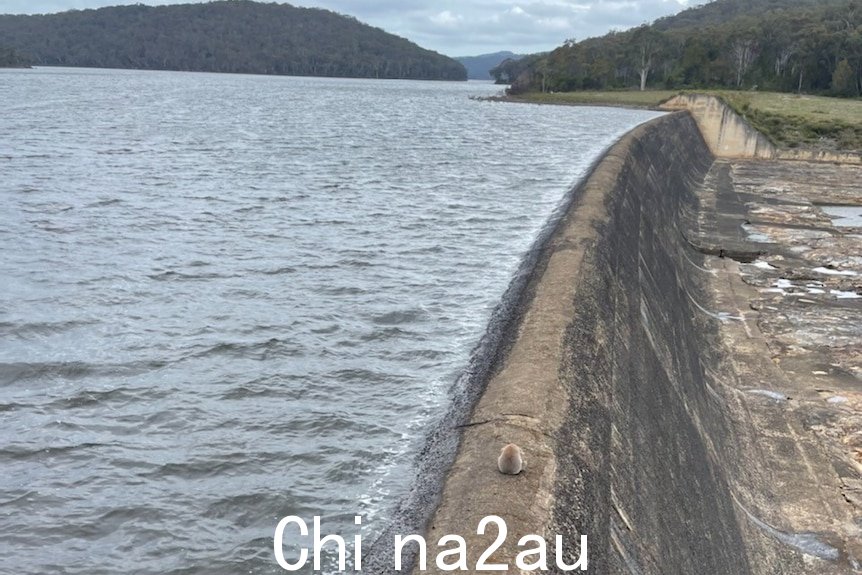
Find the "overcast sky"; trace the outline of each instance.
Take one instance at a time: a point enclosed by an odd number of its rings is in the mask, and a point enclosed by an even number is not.
[[[704,2],[704,0],[373,0],[294,0],[291,4],[324,8],[353,16],[362,21],[407,38],[421,46],[452,56],[474,55],[505,50],[528,53],[550,50],[571,38],[580,39],[603,34],[613,29],[626,29]],[[0,13],[49,13],[72,9],[94,8],[111,5],[140,3],[152,5],[180,3],[178,0],[0,0]]]

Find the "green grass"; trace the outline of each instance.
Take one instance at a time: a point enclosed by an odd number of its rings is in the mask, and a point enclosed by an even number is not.
[[[534,103],[576,105],[596,105],[655,108],[662,102],[679,93],[674,91],[579,91],[577,92],[542,93],[531,93],[509,97],[510,100]]]
[[[769,92],[753,92],[704,90],[693,92],[712,94],[720,97],[753,126],[764,134],[779,147],[792,148],[810,148],[845,151],[862,151],[862,99],[848,99]],[[584,91],[559,93],[530,93],[507,98],[514,101],[550,104],[581,105],[596,105],[653,108],[680,92],[676,91]]]
[[[811,96],[781,93],[743,92],[715,92],[753,126],[781,147],[794,148],[800,147],[852,151],[862,151],[862,100]]]

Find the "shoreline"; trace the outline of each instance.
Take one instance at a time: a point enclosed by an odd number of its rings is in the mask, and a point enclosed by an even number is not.
[[[486,391],[489,383],[505,360],[516,340],[519,327],[545,266],[548,247],[582,193],[581,185],[604,159],[616,143],[601,152],[586,171],[583,177],[565,193],[557,207],[547,220],[522,259],[499,303],[493,311],[483,335],[470,357],[469,363],[452,387],[452,396],[445,414],[429,432],[417,459],[414,482],[408,494],[399,504],[393,515],[394,519],[372,544],[363,560],[363,568],[378,575],[397,575],[392,559],[394,551],[391,542],[395,534],[425,533],[440,503],[443,489],[449,472],[455,463],[464,433],[478,424],[470,418]],[[402,556],[406,565],[413,565],[416,555],[414,546],[405,547]]]
[[[485,549],[493,540],[471,532],[482,516],[499,514],[516,533],[587,535],[595,542],[589,565],[597,572],[634,568],[641,572],[708,570],[761,573],[780,568],[802,573],[840,573],[862,555],[852,517],[842,503],[847,497],[843,483],[861,480],[834,474],[844,456],[837,447],[823,454],[819,438],[803,433],[797,413],[776,413],[767,399],[784,393],[766,386],[763,394],[753,393],[772,380],[786,381],[790,374],[776,372],[763,334],[754,347],[734,329],[742,325],[744,334],[759,332],[756,316],[735,299],[743,291],[739,262],[725,259],[724,253],[741,254],[739,261],[758,259],[766,249],[737,238],[740,214],[735,210],[711,223],[720,213],[700,191],[723,160],[712,153],[689,112],[681,111],[647,122],[625,135],[601,156],[572,193],[572,202],[544,242],[505,331],[505,344],[487,367],[488,378],[468,421],[449,430],[463,432],[426,534],[460,534],[473,554]],[[510,441],[518,442],[527,453],[528,470],[514,479],[500,475],[494,467],[497,449]],[[517,551],[509,540],[494,557],[512,564]],[[811,463],[806,472],[789,466],[798,456]],[[638,450],[673,447],[669,452],[645,457]],[[801,453],[789,459],[779,446],[788,443]],[[802,536],[808,532],[820,533],[813,548]],[[814,486],[833,495],[813,501]]]
[[[608,102],[556,102],[535,100],[528,98],[523,98],[516,96],[503,95],[504,96],[472,97],[478,101],[483,101],[507,103],[515,103],[539,105],[560,106],[589,107],[606,107],[628,109],[660,111],[666,111],[658,105],[643,105]]]
[[[788,159],[812,159],[819,155],[837,157],[836,161],[844,162],[854,156],[862,156],[862,100],[778,92],[745,92],[721,90],[653,90],[644,92],[634,91],[584,91],[549,93],[528,93],[520,95],[500,95],[476,99],[498,102],[569,106],[593,106],[666,111],[680,109],[679,100],[714,100],[769,141],[782,156]],[[694,112],[700,111],[694,106],[688,106]]]
[[[223,75],[228,76],[254,76],[284,78],[316,78],[340,80],[402,81],[431,82],[466,84],[469,80],[457,80],[389,77],[353,76],[303,75],[238,71],[220,71],[167,68],[106,67],[102,66],[81,66],[46,64],[34,64],[36,65],[5,67],[9,69],[66,69],[90,71],[94,70],[138,72],[158,72]]]

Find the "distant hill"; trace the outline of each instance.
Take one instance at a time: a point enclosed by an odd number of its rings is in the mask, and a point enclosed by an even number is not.
[[[502,51],[493,53],[474,56],[456,57],[455,59],[466,67],[469,79],[484,80],[491,80],[492,78],[490,71],[507,59],[516,60],[520,59],[524,56],[507,51]]]
[[[407,40],[362,23],[351,17],[320,9],[295,7],[288,4],[260,3],[244,0],[226,0],[201,4],[184,4],[152,7],[143,5],[119,6],[46,15],[0,15],[0,45],[7,50],[14,50],[23,61],[38,65],[151,69],[317,76],[443,80],[466,80],[466,70],[456,60],[422,48]]]
[[[624,32],[612,32],[604,36],[576,42],[570,41],[545,55],[528,57],[516,62],[507,61],[490,72],[500,83],[511,83],[510,92],[628,89],[676,89],[687,88],[754,89],[780,91],[802,91],[858,98],[862,92],[862,0],[716,0]]]

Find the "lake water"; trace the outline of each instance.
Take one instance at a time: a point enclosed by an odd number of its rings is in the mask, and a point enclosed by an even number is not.
[[[657,115],[647,111],[501,104],[468,99],[500,91],[490,85],[42,68],[0,71],[0,459],[0,572],[18,574],[71,573],[278,573],[271,547],[274,527],[283,515],[322,516],[325,530],[353,539],[355,515],[363,515],[363,540],[373,540],[411,484],[413,460],[428,429],[446,407],[448,394],[524,254],[566,192],[604,148],[633,126]]]

